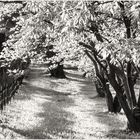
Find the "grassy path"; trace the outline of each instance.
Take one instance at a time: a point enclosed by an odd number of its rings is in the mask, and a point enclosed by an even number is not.
[[[129,135],[124,131],[121,130],[126,128],[126,120],[123,114],[116,115],[107,113],[105,99],[96,97],[96,92],[92,82],[88,81],[81,77],[80,73],[73,71],[67,70],[67,79],[59,79],[51,78],[47,76],[42,74],[43,69],[33,68],[29,77],[24,81],[24,85],[20,88],[19,92],[15,97],[11,104],[7,106],[1,117],[3,120],[0,132],[5,135],[1,135],[7,138],[26,138],[35,139],[44,138],[48,139],[51,138],[55,138],[59,139],[62,138],[69,139],[76,138],[74,139],[103,138],[135,138],[131,135]]]

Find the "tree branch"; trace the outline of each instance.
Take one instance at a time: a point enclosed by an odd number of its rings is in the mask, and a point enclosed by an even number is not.
[[[99,3],[101,4],[105,4],[115,2],[112,0],[110,1],[106,1]]]
[[[8,1],[0,0],[0,2],[5,4],[12,3],[19,3],[21,4],[26,1],[15,0],[13,1]]]
[[[114,16],[108,13],[104,13],[100,11],[96,12],[96,14],[100,14],[101,16],[101,14],[106,15],[106,16],[114,19],[120,21],[124,21],[122,19]]]
[[[118,4],[121,10],[121,14],[126,28],[126,32],[127,38],[130,38],[131,36],[131,28],[130,30],[131,24],[131,20],[126,14],[125,8],[124,1],[120,1],[119,3],[118,1]]]

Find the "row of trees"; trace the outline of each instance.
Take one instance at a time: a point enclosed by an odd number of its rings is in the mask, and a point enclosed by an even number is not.
[[[76,41],[84,48],[85,54],[90,58],[93,63],[95,70],[96,78],[101,90],[97,90],[102,94],[103,89],[107,102],[108,110],[115,113],[120,112],[121,108],[123,109],[128,120],[128,129],[136,131],[140,131],[140,105],[139,107],[140,99],[140,95],[136,95],[134,88],[137,79],[139,75],[139,29],[139,2],[127,1],[95,1],[91,2],[84,2],[78,3],[74,8],[71,3],[70,11],[65,12],[65,16],[69,17],[69,21],[64,19],[66,23],[71,23],[68,29],[72,28],[71,30],[75,32],[77,36],[81,35],[81,40]],[[112,91],[110,90],[109,85],[111,85],[117,94],[113,97]],[[75,23],[76,19],[79,19],[77,24]],[[67,4],[70,2],[66,2]]]
[[[92,64],[91,69],[94,67],[95,80],[97,85],[97,91],[100,96],[105,96],[107,102],[108,110],[117,114],[122,108],[128,120],[128,129],[135,131],[140,131],[140,95],[135,93],[134,89],[139,73],[140,52],[139,45],[140,42],[139,37],[139,11],[140,3],[137,1],[93,1],[89,2],[80,0],[82,1],[11,1],[7,1],[1,2],[4,8],[17,6],[17,8],[7,10],[4,13],[2,8],[1,10],[2,14],[1,15],[9,18],[3,18],[6,24],[9,20],[13,23],[8,32],[8,36],[7,41],[3,44],[4,48],[1,55],[5,59],[10,59],[28,54],[31,58],[36,56],[41,57],[45,62],[49,59],[46,57],[48,53],[48,46],[53,45],[55,46],[53,50],[58,53],[50,59],[56,62],[58,58],[63,58],[67,60],[75,58],[78,61],[86,56],[91,60]],[[115,96],[110,89],[111,85],[115,92]],[[82,68],[86,69],[85,64]]]

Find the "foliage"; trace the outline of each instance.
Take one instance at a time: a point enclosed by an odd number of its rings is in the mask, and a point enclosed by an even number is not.
[[[101,85],[106,93],[106,94],[110,99],[113,107],[116,98],[118,105],[120,101],[130,125],[135,119],[133,115],[135,115],[134,111],[140,103],[134,101],[133,96],[135,99],[134,86],[139,73],[138,67],[140,64],[140,56],[139,24],[140,2],[136,1],[81,1],[27,1],[18,3],[2,4],[2,8],[0,8],[0,13],[2,13],[4,23],[12,23],[12,26],[6,25],[6,29],[8,38],[6,42],[3,44],[4,48],[1,54],[1,59],[3,59],[4,64],[10,62],[14,59],[23,57],[28,54],[32,58],[36,58],[36,60],[54,62],[58,61],[65,57],[65,61],[75,61],[75,65],[79,65],[78,68],[88,69],[87,66],[89,66],[91,71],[94,69],[95,76],[101,81]],[[115,98],[114,99],[109,89],[108,82],[111,84],[116,92]],[[48,53],[50,51],[56,54],[49,58]],[[51,50],[49,47],[51,45],[55,47]],[[80,60],[84,61],[80,66],[79,63]],[[124,95],[126,95],[127,101],[124,96]],[[91,62],[88,61],[90,57]],[[12,8],[16,5],[16,8]]]

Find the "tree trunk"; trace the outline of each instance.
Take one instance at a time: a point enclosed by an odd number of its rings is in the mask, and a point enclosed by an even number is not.
[[[97,92],[99,97],[105,97],[105,92],[99,79],[97,77],[94,81],[96,89]]]
[[[3,49],[3,45],[2,47],[3,42],[7,41],[6,40],[6,36],[5,33],[0,33],[0,53]]]
[[[105,96],[106,94],[106,100],[109,113],[110,112],[114,112],[113,102],[113,98],[109,88],[109,83],[106,83],[106,87],[105,88],[106,92]]]
[[[117,82],[115,78],[115,71],[112,67],[110,70],[110,73],[108,75],[109,80],[112,86],[116,92],[117,94],[117,96],[121,105],[121,106],[123,109],[128,121],[128,127],[129,129],[134,131],[137,132],[140,130],[140,127],[139,122],[136,118],[134,114],[135,111],[131,110],[131,109],[128,104],[128,102],[127,102],[125,97],[123,93],[124,92],[122,88],[122,86],[120,86]],[[110,66],[111,68],[111,63]]]
[[[59,65],[58,63],[58,65],[51,69],[50,72],[52,77],[61,78],[66,78],[65,73],[63,67],[63,65]]]
[[[119,113],[120,112],[122,107],[121,106],[118,98],[117,95],[114,97],[113,103],[114,113]]]
[[[104,97],[104,96],[106,97],[106,101],[108,109],[109,112],[118,113],[120,112],[121,108],[120,104],[117,97],[116,96],[113,100],[113,97],[109,88],[109,84],[107,79],[108,78],[104,76],[108,74],[106,72],[103,68],[103,65],[100,65],[100,61],[99,60],[97,61],[98,58],[97,57],[93,57],[88,51],[85,51],[87,55],[91,60],[93,63],[95,67],[96,75],[97,78],[96,83],[98,84],[95,84],[96,86],[97,91],[99,96]]]
[[[101,70],[100,72],[99,67],[100,67],[96,61],[92,56],[86,49],[85,52],[87,56],[88,56],[93,63],[95,68],[95,78],[96,76],[95,80],[95,84],[96,90],[98,94],[99,97],[105,97],[105,92],[103,88],[102,80],[103,78],[101,74]]]
[[[132,74],[132,68],[131,61],[130,61],[128,62],[127,63],[127,75],[128,83],[130,90],[132,101],[133,106],[136,106],[136,98],[134,88],[134,83],[135,85],[134,79],[135,81],[134,77],[132,77],[133,72]],[[136,78],[137,78],[137,77],[136,76]]]

